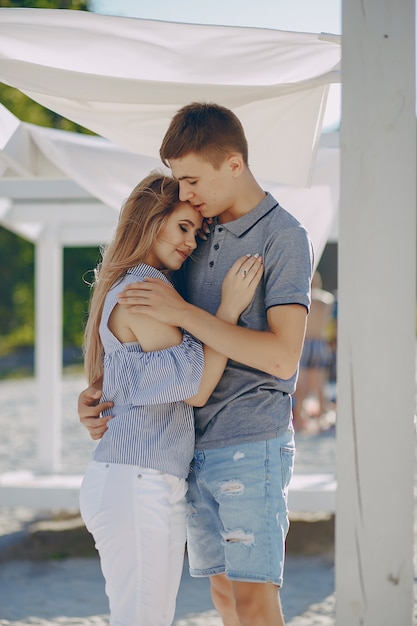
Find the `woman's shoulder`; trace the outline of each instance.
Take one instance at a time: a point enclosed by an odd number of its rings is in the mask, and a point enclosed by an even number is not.
[[[170,280],[159,270],[151,266],[144,264],[140,264],[131,268],[130,268],[115,282],[109,290],[106,299],[109,303],[114,300],[121,289],[127,284],[145,280],[147,278],[159,278],[170,284],[172,284]]]
[[[139,264],[139,265],[129,268],[123,278],[127,281],[134,281],[138,279],[153,278],[159,278],[163,280],[168,283],[171,282],[163,272],[152,266],[145,264]]]

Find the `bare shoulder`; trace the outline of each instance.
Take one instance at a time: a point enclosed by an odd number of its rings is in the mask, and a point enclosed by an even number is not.
[[[112,333],[122,342],[138,341],[144,351],[152,351],[165,349],[172,346],[180,343],[182,339],[182,333],[178,328],[161,323],[142,313],[132,312],[126,307],[116,304],[109,320],[109,327]]]

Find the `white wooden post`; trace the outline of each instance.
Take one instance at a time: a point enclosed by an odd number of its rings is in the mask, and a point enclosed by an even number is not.
[[[36,287],[35,300],[36,322],[35,372],[37,378],[38,394],[38,447],[39,465],[42,471],[52,473],[60,470],[61,439],[61,388],[62,366],[62,277],[63,271],[62,248],[59,238],[54,231],[55,225],[47,225],[35,246],[35,283]]]
[[[416,252],[416,151],[415,70],[415,0],[344,0],[342,10],[342,34],[341,212],[340,217],[337,454],[336,573],[337,626],[409,626],[412,622],[413,588],[413,495],[415,434],[413,419],[415,399]]]

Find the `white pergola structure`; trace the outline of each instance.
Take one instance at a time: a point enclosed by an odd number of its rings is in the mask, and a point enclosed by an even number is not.
[[[341,178],[339,242],[337,477],[336,550],[336,626],[392,626],[413,624],[413,557],[414,477],[416,436],[413,417],[415,412],[416,286],[416,155],[415,0],[345,0],[342,5],[343,57],[342,70]]]
[[[415,434],[413,424],[415,385],[415,184],[416,180],[415,93],[415,9],[413,0],[353,0],[343,4],[344,58],[342,72],[343,92],[339,293],[337,526],[336,577],[338,626],[388,626],[411,623],[413,574],[412,553],[413,486]],[[251,169],[275,193],[274,185],[309,185],[318,145],[328,85],[339,78],[340,43],[338,38],[260,29],[174,24],[62,11],[0,9],[0,80],[17,87],[42,104],[96,132],[132,152],[156,159],[159,143],[172,116],[180,106],[194,100],[213,100],[232,108],[244,123],[251,149]]]
[[[35,310],[36,330],[35,368],[38,384],[38,404],[37,409],[39,438],[38,443],[39,466],[43,471],[56,472],[60,468],[62,340],[62,305],[63,247],[97,245],[107,241],[117,218],[117,211],[93,196],[60,168],[46,144],[53,142],[55,131],[24,125],[2,106],[0,112],[1,131],[0,144],[0,224],[35,244]],[[63,140],[65,134],[57,133]]]

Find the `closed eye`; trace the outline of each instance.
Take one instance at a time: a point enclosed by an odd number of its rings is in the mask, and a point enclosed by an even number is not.
[[[201,228],[197,230],[196,230],[194,234],[195,239],[198,241],[200,240],[200,233],[202,233],[202,229]],[[181,231],[186,233],[190,231],[189,230],[187,227],[187,226],[180,224],[179,226],[181,230]]]

